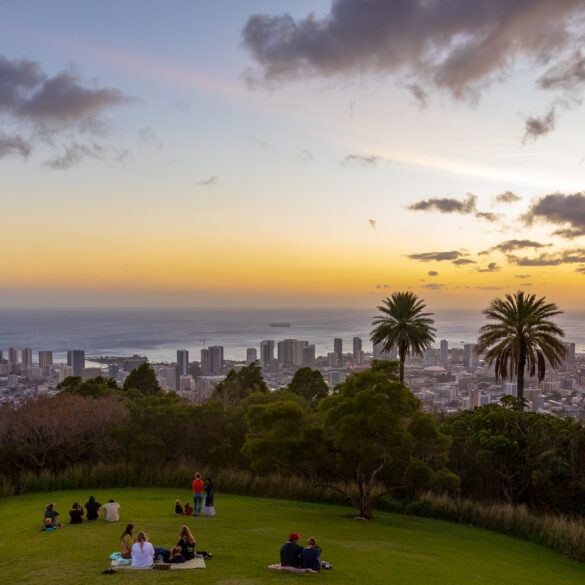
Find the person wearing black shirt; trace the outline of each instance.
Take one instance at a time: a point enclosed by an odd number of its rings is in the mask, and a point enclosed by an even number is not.
[[[181,548],[181,553],[185,560],[190,560],[194,558],[195,554],[195,550],[196,542],[187,525],[182,525],[180,532],[180,539],[176,546]]]
[[[283,545],[280,550],[280,564],[284,567],[292,567],[299,568],[301,565],[301,552],[303,551],[303,547],[298,544],[299,536],[295,531],[289,535],[289,540],[285,543]]]
[[[95,500],[94,496],[90,496],[89,500],[84,506],[87,512],[86,516],[87,520],[94,520],[98,519],[99,515],[99,511],[101,504]]]
[[[75,524],[82,523],[83,519],[84,513],[83,509],[78,502],[75,502],[72,507],[73,508],[69,511],[70,519],[70,524]]]

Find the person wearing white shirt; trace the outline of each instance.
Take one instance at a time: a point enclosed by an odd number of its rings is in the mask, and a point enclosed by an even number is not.
[[[132,547],[132,567],[152,567],[154,558],[154,548],[143,531],[140,531],[136,537],[136,541]]]
[[[115,522],[119,521],[119,515],[120,505],[111,499],[108,503],[102,506],[102,510],[104,511],[105,515],[105,521]]]

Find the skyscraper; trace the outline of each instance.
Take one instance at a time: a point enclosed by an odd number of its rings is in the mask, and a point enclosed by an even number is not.
[[[82,377],[82,372],[85,367],[85,350],[69,350],[68,352],[67,365],[71,366],[73,373],[72,375],[76,377]]]
[[[478,357],[476,351],[476,344],[464,344],[464,368],[471,369],[477,367],[479,362]]]
[[[308,367],[313,368],[315,365],[315,345],[311,344],[308,344],[303,347],[302,356],[302,367]]]
[[[219,375],[223,373],[224,350],[224,346],[209,346],[208,349],[208,373],[211,375]]]
[[[44,351],[39,351],[39,365],[42,369],[53,365],[53,352],[51,351],[46,350]]]
[[[295,352],[297,340],[293,339],[286,339],[278,342],[278,359],[281,365],[285,367],[290,367],[294,365],[295,361]]]
[[[362,339],[359,337],[353,337],[353,360],[355,364],[361,364],[362,360]]]
[[[32,348],[24,348],[21,353],[22,360],[23,367],[31,367],[33,362],[32,357]]]
[[[19,363],[18,362],[18,351],[15,347],[10,347],[8,350],[8,363],[13,364]]]
[[[260,364],[263,369],[269,369],[272,361],[274,357],[275,340],[263,340],[260,344]]]
[[[182,349],[184,350],[177,350],[177,360],[178,372],[179,376],[188,376],[189,372],[189,351]]]
[[[373,359],[390,360],[394,360],[398,359],[397,354],[397,348],[394,344],[389,351],[383,351],[383,342],[373,344]]]
[[[248,366],[253,363],[257,361],[257,350],[254,348],[247,348],[246,353],[246,365]]]
[[[343,340],[340,338],[334,338],[334,349],[333,353],[336,354],[337,362],[336,366],[341,365],[341,363],[343,352]]]
[[[448,341],[446,340],[441,340],[440,343],[440,363],[444,365],[448,363]]]

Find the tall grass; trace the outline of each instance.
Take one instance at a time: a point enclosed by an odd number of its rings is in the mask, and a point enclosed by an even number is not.
[[[564,515],[536,514],[523,505],[517,506],[501,503],[487,505],[464,498],[455,498],[445,495],[426,493],[407,508],[408,513],[429,517],[454,521],[477,526],[524,539],[544,546],[575,560],[585,562],[585,522],[579,518],[571,518]]]

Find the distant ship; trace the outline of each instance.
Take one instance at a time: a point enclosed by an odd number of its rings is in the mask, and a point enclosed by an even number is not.
[[[290,323],[286,322],[273,322],[268,325],[271,327],[290,327],[291,325]]]

